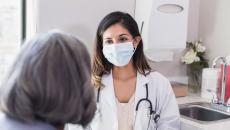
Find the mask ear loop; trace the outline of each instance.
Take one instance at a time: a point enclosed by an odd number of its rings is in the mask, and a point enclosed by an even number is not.
[[[136,49],[134,45],[134,40],[132,40],[133,47],[133,51],[134,53]]]

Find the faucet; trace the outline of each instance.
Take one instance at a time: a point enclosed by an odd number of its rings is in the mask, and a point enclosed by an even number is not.
[[[220,101],[218,101],[219,103],[224,104],[225,104],[225,97],[226,83],[226,58],[224,57],[219,56],[214,59],[212,64],[212,68],[216,68],[217,66],[218,61],[222,61],[220,62],[223,63],[223,70],[222,74],[221,89],[221,94]]]
[[[216,68],[217,66],[218,61],[221,60],[222,60],[223,63],[226,63],[226,58],[221,56],[216,57],[213,61],[212,66],[212,68]]]
[[[218,100],[216,92],[210,89],[206,89],[208,92],[212,94],[212,103],[214,104],[218,104],[219,103]]]

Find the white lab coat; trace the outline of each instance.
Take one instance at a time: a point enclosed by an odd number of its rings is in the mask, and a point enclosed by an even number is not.
[[[153,110],[155,110],[156,103],[158,107],[156,111],[160,116],[159,121],[155,124],[154,120],[150,120],[149,130],[155,130],[157,126],[157,130],[180,130],[180,119],[178,106],[173,92],[170,84],[168,80],[158,72],[152,72],[145,77],[145,76],[137,72],[137,79],[135,95],[135,103],[134,107],[136,107],[137,102],[142,98],[146,98],[146,93],[145,84],[148,84],[149,95],[149,99],[150,99],[153,105]],[[116,102],[113,85],[112,73],[107,75],[103,75],[102,82],[105,86],[100,92],[100,99],[98,103],[98,109],[94,118],[90,125],[92,130],[118,130],[118,126],[117,109]],[[133,113],[136,118],[134,130],[147,130],[149,118],[147,113],[149,112],[149,105],[147,102],[142,102],[137,113],[135,112]],[[75,129],[68,129],[71,130],[77,130]]]

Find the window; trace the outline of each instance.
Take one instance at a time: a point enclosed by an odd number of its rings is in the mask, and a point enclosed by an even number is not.
[[[0,48],[0,85],[2,82],[3,78],[4,78],[7,71],[13,62],[14,59],[16,55],[19,50],[23,36],[25,36],[25,28],[23,28],[25,24],[23,24],[25,20],[25,15],[22,15],[26,12],[24,11],[23,11],[25,3],[24,4],[25,0],[0,0]]]

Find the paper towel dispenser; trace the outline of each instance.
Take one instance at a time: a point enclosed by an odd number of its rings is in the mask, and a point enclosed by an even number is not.
[[[136,0],[135,15],[135,19],[137,22],[142,35],[142,39],[144,43],[144,51],[148,50],[147,52],[152,52],[150,51],[149,50],[165,50],[178,49],[182,49],[186,47],[187,36],[188,16],[188,12],[189,0]]]
[[[179,5],[175,4],[164,4],[160,5],[157,9],[159,12],[166,13],[178,13],[182,11],[183,11],[183,7]]]

